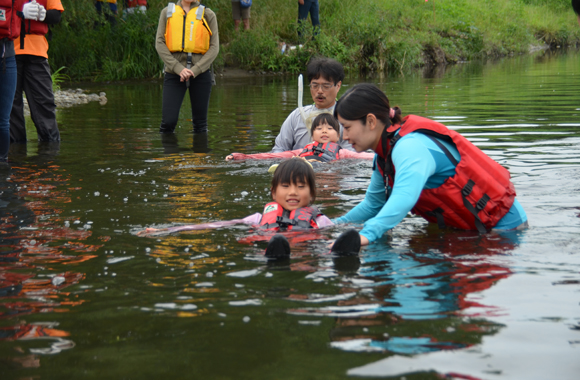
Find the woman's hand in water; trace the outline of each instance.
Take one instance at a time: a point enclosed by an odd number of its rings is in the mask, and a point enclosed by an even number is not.
[[[369,245],[369,240],[364,236],[359,234],[361,242],[361,246],[364,246]],[[331,241],[328,245],[328,248],[331,249],[334,245],[335,241]]]
[[[225,160],[227,161],[234,160],[234,156],[233,155],[229,155],[227,156],[226,156]]]

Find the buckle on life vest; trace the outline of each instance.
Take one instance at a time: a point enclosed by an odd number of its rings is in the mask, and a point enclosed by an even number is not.
[[[296,225],[296,220],[292,219],[287,218],[289,217],[281,216],[277,216],[276,221],[277,224],[281,227],[286,227],[290,225],[292,225],[292,226]]]
[[[477,202],[476,207],[478,211],[480,211],[484,209],[487,203],[490,199],[490,197],[486,194],[484,194],[481,199]]]
[[[463,196],[466,197],[471,193],[475,184],[473,180],[470,179],[467,184],[463,187],[462,191],[461,191]]]

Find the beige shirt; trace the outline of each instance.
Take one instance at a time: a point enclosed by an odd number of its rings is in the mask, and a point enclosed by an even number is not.
[[[187,53],[180,52],[172,53],[169,50],[165,42],[165,34],[167,22],[167,6],[161,12],[156,37],[155,47],[160,57],[165,65],[165,72],[179,75],[186,66],[187,62]],[[218,54],[219,50],[219,37],[217,20],[214,12],[206,7],[204,16],[212,32],[209,49],[205,54],[192,54],[192,67],[191,69],[196,77],[200,74],[208,70]],[[199,6],[200,2],[191,2],[191,9]],[[181,0],[178,0],[177,5],[181,6]]]

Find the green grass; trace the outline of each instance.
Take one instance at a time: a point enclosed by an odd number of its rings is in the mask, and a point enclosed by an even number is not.
[[[534,45],[566,46],[580,44],[580,30],[568,0],[419,0],[325,0],[320,3],[321,31],[316,37],[307,27],[302,42],[297,38],[297,2],[293,0],[257,0],[252,7],[251,28],[250,32],[234,32],[230,0],[205,0],[204,4],[213,10],[218,18],[221,49],[214,65],[218,70],[225,67],[239,67],[250,70],[295,73],[301,71],[312,56],[323,55],[338,59],[350,72],[406,72],[431,62],[452,62],[526,53]],[[168,2],[159,0],[150,0],[148,13],[119,20],[114,28],[103,19],[98,17],[91,2],[62,0],[65,10],[62,23],[53,28],[53,39],[50,44],[50,61],[53,68],[66,66],[66,74],[73,80],[89,80],[102,81],[159,77],[163,66],[154,48],[154,40],[160,11]],[[282,55],[279,48],[280,43],[304,46]]]

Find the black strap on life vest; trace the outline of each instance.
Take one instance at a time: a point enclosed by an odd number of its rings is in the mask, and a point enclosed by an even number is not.
[[[268,228],[277,227],[284,229],[286,229],[291,226],[301,228],[307,229],[312,227],[309,219],[308,221],[304,220],[300,220],[296,218],[292,219],[290,217],[290,211],[284,209],[282,216],[277,216],[275,225],[268,225]],[[316,218],[316,214],[319,213],[317,208],[311,206],[314,213],[311,218]]]

